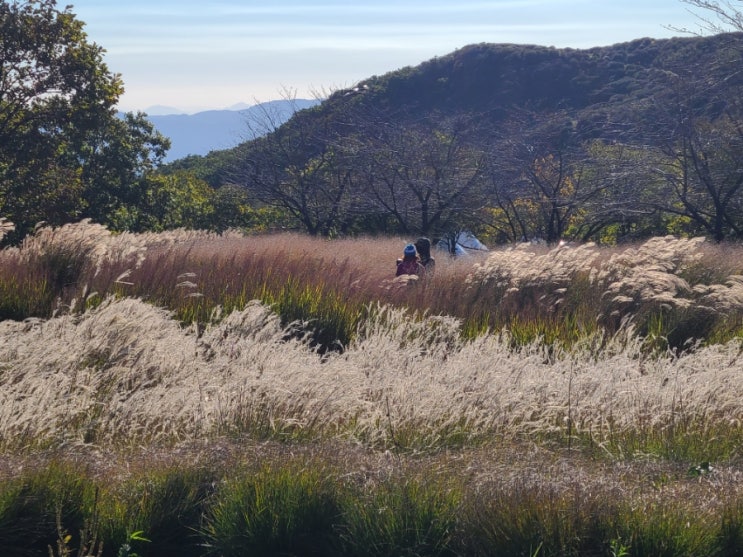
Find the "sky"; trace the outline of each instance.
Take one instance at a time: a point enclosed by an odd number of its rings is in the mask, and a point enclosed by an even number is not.
[[[681,0],[209,0],[59,0],[58,7],[70,4],[78,19],[84,22],[88,40],[106,49],[104,59],[110,71],[121,74],[126,89],[119,102],[119,109],[162,114],[161,105],[189,113],[252,104],[288,97],[319,98],[370,77],[421,63],[474,43],[509,43],[578,48],[610,45],[645,37],[662,38],[684,35],[674,28],[698,29],[700,21]]]

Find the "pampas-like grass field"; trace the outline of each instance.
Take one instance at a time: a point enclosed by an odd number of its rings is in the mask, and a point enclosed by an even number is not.
[[[0,446],[5,462],[0,469],[0,541],[16,483],[69,462],[87,485],[98,484],[95,509],[106,509],[100,497],[116,500],[135,477],[209,470],[210,483],[257,477],[283,482],[303,475],[295,470],[320,470],[299,487],[326,489],[340,515],[331,528],[336,544],[322,554],[704,555],[708,551],[732,555],[741,549],[734,532],[743,532],[740,456],[743,410],[743,348],[739,336],[743,306],[743,249],[709,244],[700,239],[656,238],[629,247],[512,245],[458,260],[438,252],[435,274],[419,280],[394,278],[395,262],[408,238],[325,240],[290,234],[250,237],[232,231],[221,236],[197,232],[115,235],[86,222],[57,229],[41,229],[20,246],[0,251]],[[404,496],[438,518],[452,521],[434,539],[381,540],[362,505],[397,505],[364,498]],[[192,526],[213,555],[241,554],[259,542],[233,542],[223,530],[227,503],[215,492],[201,499]],[[133,531],[158,531],[151,522],[111,517],[109,541],[122,548]],[[57,505],[57,527],[27,535],[63,554],[66,547]],[[298,548],[272,547],[262,554],[303,554]],[[359,506],[342,507],[350,485]],[[663,529],[677,541],[662,553]],[[362,530],[371,540],[354,546]]]
[[[727,427],[735,431],[743,414],[743,360],[738,342],[703,347],[682,356],[646,357],[638,340],[624,338],[606,343],[599,352],[590,342],[563,353],[535,343],[513,348],[507,334],[485,335],[467,343],[459,340],[455,320],[438,317],[412,321],[402,310],[381,310],[343,353],[332,352],[320,357],[301,340],[287,339],[277,316],[257,301],[207,327],[200,335],[176,322],[169,313],[135,298],[111,299],[80,315],[65,315],[44,321],[4,322],[0,325],[0,360],[3,369],[0,396],[0,435],[4,442],[84,442],[105,444],[192,440],[233,432],[306,439],[341,438],[375,447],[436,447],[494,438],[558,438],[579,435],[611,452],[612,435],[619,438],[631,432],[661,439],[664,430]]]

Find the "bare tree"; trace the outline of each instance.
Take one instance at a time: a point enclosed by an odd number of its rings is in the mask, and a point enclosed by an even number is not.
[[[665,95],[658,95],[651,107],[653,119],[646,124],[649,142],[657,147],[664,156],[656,167],[657,173],[664,179],[666,186],[655,201],[656,207],[663,212],[688,219],[692,233],[702,231],[717,241],[730,237],[743,237],[743,224],[739,210],[743,202],[743,105],[740,100],[743,89],[743,74],[739,69],[739,54],[743,38],[738,35],[731,35],[728,50],[714,53],[714,58],[705,59],[706,52],[699,53],[699,64],[715,65],[713,73],[707,72],[704,78],[697,77],[696,67],[678,69],[674,72],[668,71],[663,74],[668,82]]]
[[[230,181],[248,189],[252,197],[265,204],[280,209],[294,218],[305,231],[312,235],[330,235],[339,228],[348,210],[350,188],[352,175],[345,162],[345,151],[341,148],[338,134],[324,119],[320,118],[310,109],[302,111],[295,110],[290,120],[285,124],[286,115],[277,113],[272,105],[267,105],[257,118],[247,123],[249,131],[256,138],[244,144],[238,158]],[[286,101],[294,97],[287,96]]]
[[[510,120],[500,133],[504,139],[496,144],[491,155],[491,184],[490,199],[496,206],[503,221],[514,235],[519,234],[524,238],[539,238],[551,243],[576,235],[587,206],[600,197],[607,184],[593,179],[590,171],[590,159],[584,144],[576,130],[574,120],[566,113],[558,113],[555,117],[524,111],[513,113]]]
[[[602,186],[599,190],[582,209],[581,222],[575,227],[582,240],[601,240],[611,242],[636,239],[656,234],[664,228],[662,214],[653,202],[658,198],[657,192],[662,190],[664,182],[653,170],[657,167],[658,153],[645,147],[618,142],[609,142],[597,139],[586,145],[589,157],[588,181]]]
[[[706,31],[714,34],[734,31],[743,32],[743,13],[740,8],[735,6],[732,0],[680,0],[686,5],[706,11],[712,15],[708,17],[699,13],[693,12],[696,17],[700,20],[700,31],[696,31],[687,29],[675,29],[680,31],[695,34]],[[741,4],[740,0],[735,4]]]
[[[743,237],[743,221],[740,214],[743,198],[743,129],[740,122],[724,115],[713,121],[705,119],[688,118],[679,129],[674,143],[665,146],[666,162],[658,168],[667,183],[669,195],[658,201],[658,207],[668,213],[686,217],[717,242],[731,236]]]
[[[481,189],[484,166],[482,153],[469,139],[466,126],[458,120],[439,120],[434,123],[432,119],[416,123],[392,121],[388,119],[366,124],[359,149],[363,162],[359,167],[361,188],[373,201],[377,208],[391,216],[397,223],[402,232],[428,235],[442,233],[462,225],[479,206],[481,199],[477,192]]]

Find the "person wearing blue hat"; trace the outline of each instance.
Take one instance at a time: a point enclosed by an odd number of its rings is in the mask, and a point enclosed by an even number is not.
[[[397,267],[396,276],[407,275],[414,275],[422,277],[425,271],[425,269],[419,261],[416,249],[413,244],[407,244],[404,249],[402,260],[398,260]]]

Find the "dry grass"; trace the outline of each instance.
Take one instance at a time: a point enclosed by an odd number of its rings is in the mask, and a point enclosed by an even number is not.
[[[18,248],[2,250],[0,258],[7,263],[60,252],[84,254],[77,273],[100,293],[112,288],[118,293],[90,311],[61,313],[53,319],[0,322],[0,438],[5,445],[75,443],[137,443],[202,439],[221,434],[249,434],[257,437],[347,439],[377,447],[436,447],[500,438],[580,439],[613,454],[623,449],[615,440],[633,438],[639,451],[686,435],[725,431],[738,437],[743,410],[739,381],[741,344],[736,340],[703,346],[687,353],[646,353],[644,337],[637,335],[637,319],[651,308],[729,317],[734,323],[740,314],[742,257],[739,247],[719,253],[698,239],[657,238],[640,245],[608,250],[591,245],[550,249],[528,246],[495,251],[485,259],[454,259],[438,256],[436,275],[411,288],[394,280],[394,261],[406,242],[401,239],[322,240],[295,235],[249,237],[193,232],[113,236],[97,225],[81,224],[41,231]],[[364,304],[368,309],[342,352],[317,354],[304,335],[287,335],[286,325],[266,306],[249,298],[211,323],[184,327],[167,311],[141,301],[159,289],[169,294],[166,306],[210,296],[215,307],[227,291],[236,299],[247,283],[261,282],[263,291],[289,282],[307,288],[306,297],[336,296],[335,305]],[[516,343],[509,327],[465,340],[461,329],[470,312],[528,316],[529,310],[549,317],[558,325],[582,330],[569,346],[540,339]],[[577,313],[583,321],[619,322],[612,330],[569,324]],[[90,286],[77,282],[69,289],[81,299]]]
[[[400,443],[437,446],[450,434],[472,438],[495,435],[505,437],[588,434],[600,445],[628,429],[649,434],[692,420],[703,427],[721,423],[738,427],[743,416],[742,351],[738,342],[706,347],[680,357],[646,358],[638,342],[627,340],[607,345],[598,353],[591,344],[556,354],[537,344],[514,350],[508,338],[497,334],[464,343],[459,338],[455,321],[433,318],[417,323],[395,309],[382,312],[344,353],[319,356],[297,340],[287,340],[276,316],[257,302],[235,312],[197,337],[193,330],[183,329],[164,311],[134,299],[112,300],[80,316],[64,316],[40,323],[0,323],[0,436],[7,445],[23,441],[62,443],[145,443],[157,440],[193,440],[224,432],[264,428],[274,435],[348,438],[377,446]]]
[[[288,461],[308,470],[321,463],[339,486],[353,486],[362,512],[373,493],[382,513],[384,497],[406,496],[419,483],[428,487],[415,495],[424,515],[427,494],[457,493],[458,538],[477,554],[530,554],[542,546],[545,554],[577,554],[580,539],[592,539],[592,555],[627,542],[634,554],[701,554],[718,544],[704,537],[722,531],[737,554],[741,523],[740,444],[743,440],[743,344],[733,333],[689,350],[648,351],[646,334],[701,324],[735,333],[743,307],[743,250],[736,246],[711,246],[697,239],[660,238],[624,248],[523,246],[494,251],[486,258],[453,260],[438,255],[435,277],[410,285],[394,281],[394,261],[406,242],[402,239],[322,240],[293,235],[249,237],[179,231],[160,235],[113,235],[87,222],[55,230],[43,230],[18,248],[0,251],[0,283],[47,258],[31,278],[56,270],[63,283],[53,317],[0,321],[0,480],[12,480],[64,461],[102,487],[106,503],[142,509],[136,491],[163,470],[164,477],[194,470],[193,490],[203,489],[202,476],[222,486],[239,470],[249,480],[264,465],[285,475]],[[312,297],[330,299],[340,312],[358,313],[354,332],[342,351],[319,351],[308,336],[290,332],[277,311],[281,291],[290,297],[296,289],[315,312]],[[569,344],[538,336],[516,342],[518,320],[544,319],[559,328],[577,331]],[[174,316],[190,303],[202,303],[220,317],[185,325]],[[488,317],[478,336],[462,334],[472,315]],[[255,285],[275,306],[245,297]]]

